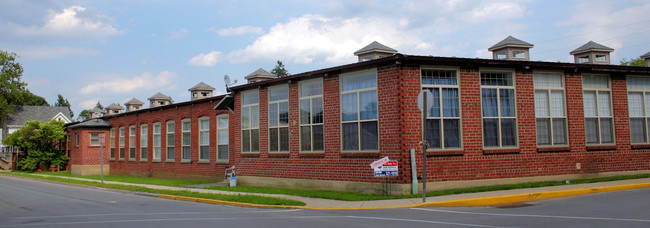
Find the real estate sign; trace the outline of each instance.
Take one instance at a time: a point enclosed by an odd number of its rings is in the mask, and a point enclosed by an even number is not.
[[[398,176],[398,162],[396,161],[389,161],[379,166],[375,167],[374,170],[374,176],[377,177],[385,177]]]

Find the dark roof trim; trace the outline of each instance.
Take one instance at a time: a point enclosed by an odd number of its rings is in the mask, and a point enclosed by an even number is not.
[[[212,103],[218,100],[220,100],[224,97],[228,95],[229,94],[222,94],[222,95],[210,97],[203,98],[184,102],[169,104],[167,105],[150,108],[145,108],[137,110],[129,111],[117,114],[110,115],[102,117],[100,118],[103,119],[107,119],[139,113],[155,111],[168,109],[182,107],[182,106],[186,106],[209,102]]]
[[[229,95],[227,95],[213,108],[216,110],[228,110],[234,113],[234,97]]]
[[[74,124],[72,125],[66,127],[70,129],[79,128],[109,128],[112,126],[111,125],[108,121],[101,119],[92,119],[79,123]]]

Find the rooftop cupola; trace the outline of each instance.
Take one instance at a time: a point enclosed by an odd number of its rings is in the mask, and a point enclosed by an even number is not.
[[[393,55],[397,53],[398,51],[389,47],[386,46],[376,41],[373,41],[372,43],[366,46],[355,52],[354,53],[355,56],[358,56],[358,61],[360,62],[367,61]]]
[[[114,103],[113,103],[105,108],[107,112],[108,115],[112,115],[122,113],[124,109],[121,105]]]
[[[97,107],[94,107],[88,111],[90,118],[98,118],[102,117],[107,113],[103,110]]]
[[[650,52],[647,52],[647,53],[641,56],[639,57],[643,59],[644,59],[646,63],[646,67],[650,67]]]
[[[570,54],[574,56],[575,63],[601,64],[610,64],[610,52],[614,52],[614,49],[605,46],[594,42],[590,40],[589,42],[570,52]]]
[[[126,109],[127,112],[142,109],[144,102],[141,101],[135,98],[132,98],[132,99],[125,103]]]
[[[215,88],[203,82],[200,82],[200,83],[189,89],[188,90],[191,94],[191,100],[202,99],[202,98],[211,97]]]
[[[277,76],[261,68],[259,68],[259,69],[245,77],[248,81],[248,83],[253,83],[270,79],[274,79],[278,77]]]
[[[157,107],[171,104],[171,97],[165,95],[159,92],[147,99],[150,101],[150,108]]]
[[[529,49],[533,47],[534,45],[518,39],[511,36],[508,37],[487,49],[493,53],[493,59],[510,60],[516,60],[529,61],[530,59]]]

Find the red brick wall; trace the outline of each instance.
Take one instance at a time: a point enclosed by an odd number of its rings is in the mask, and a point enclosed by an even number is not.
[[[100,152],[102,148],[99,146],[90,146],[90,133],[105,133],[105,142],[103,146],[104,164],[108,164],[110,155],[109,142],[109,138],[108,129],[94,128],[75,128],[73,129],[68,129],[67,132],[71,134],[71,141],[70,156],[69,165],[99,165],[101,160]],[[76,134],[79,134],[79,142],[77,147]]]

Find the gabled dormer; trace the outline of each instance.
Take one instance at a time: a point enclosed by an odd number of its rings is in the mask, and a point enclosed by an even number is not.
[[[211,97],[215,88],[203,82],[200,82],[200,83],[189,89],[188,90],[191,94],[191,100],[202,99],[202,98]]]
[[[534,45],[518,39],[508,35],[508,37],[487,49],[493,53],[493,59],[514,60],[529,61],[530,59],[529,49],[533,47]]]
[[[600,64],[610,64],[610,52],[614,52],[614,49],[605,46],[594,42],[590,40],[589,42],[570,52],[570,54],[574,56],[575,63]]]
[[[127,112],[132,111],[139,110],[143,108],[144,102],[137,100],[139,99],[133,98],[132,99],[125,103],[126,109]]]
[[[112,104],[105,108],[107,112],[108,115],[112,115],[122,113],[124,109],[121,105],[114,103],[112,103]]]
[[[103,117],[106,113],[105,111],[96,107],[94,107],[88,111],[90,118],[98,118]]]
[[[171,97],[165,95],[159,92],[147,99],[150,101],[150,107],[157,107],[171,104],[172,99],[171,98]]]
[[[65,115],[61,112],[58,112],[52,119],[54,120],[61,121],[65,123],[71,123],[72,121]]]
[[[367,61],[393,55],[397,53],[398,51],[389,47],[386,46],[376,41],[373,41],[372,43],[355,52],[354,53],[355,56],[358,56],[358,61],[360,62]]]
[[[248,83],[253,83],[266,80],[271,79],[277,78],[277,76],[261,68],[259,68],[259,69],[245,77],[248,81]]]

